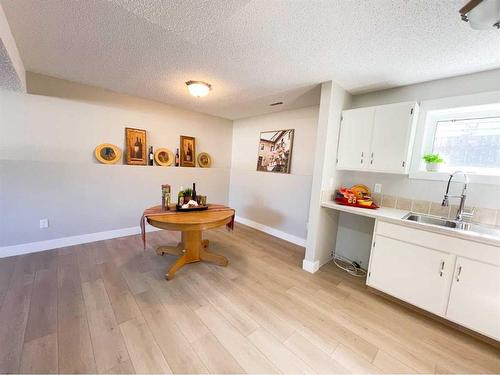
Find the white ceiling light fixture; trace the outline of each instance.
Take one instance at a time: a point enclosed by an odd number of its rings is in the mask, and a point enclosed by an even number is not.
[[[193,81],[191,80],[184,83],[188,86],[187,87],[189,92],[192,96],[198,97],[202,97],[207,96],[211,89],[211,85],[205,82],[201,81]]]
[[[485,30],[493,28],[500,29],[500,0],[470,0],[466,5],[461,8],[459,12],[463,21],[468,22],[473,29],[480,30]]]

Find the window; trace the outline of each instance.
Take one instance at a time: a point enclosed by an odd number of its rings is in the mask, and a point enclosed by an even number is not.
[[[484,105],[457,107],[433,110],[428,110],[425,115],[422,143],[420,148],[421,152],[415,155],[415,161],[414,177],[428,177],[434,179],[439,179],[435,172],[425,172],[425,163],[421,159],[424,154],[430,153],[439,154],[444,161],[439,171],[444,175],[459,170],[464,171],[471,175],[484,176],[500,176],[500,103]]]
[[[438,153],[445,161],[444,169],[464,170],[481,174],[500,174],[500,116],[495,117],[471,118],[466,118],[436,121],[436,125],[432,153]]]

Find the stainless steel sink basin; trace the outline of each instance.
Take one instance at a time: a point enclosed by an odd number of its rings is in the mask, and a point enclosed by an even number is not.
[[[440,217],[413,213],[408,213],[402,220],[406,220],[434,226],[442,227],[481,234],[500,238],[500,228],[491,227],[484,225],[474,224],[460,221],[456,221]]]

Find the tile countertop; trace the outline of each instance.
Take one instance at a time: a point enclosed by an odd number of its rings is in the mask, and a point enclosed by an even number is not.
[[[321,203],[322,208],[323,207],[329,208],[344,212],[368,217],[411,227],[418,229],[437,233],[482,243],[495,246],[500,247],[500,238],[495,236],[450,228],[442,227],[405,220],[401,219],[411,211],[385,207],[381,207],[377,209],[368,209],[341,205],[333,201],[326,201]]]

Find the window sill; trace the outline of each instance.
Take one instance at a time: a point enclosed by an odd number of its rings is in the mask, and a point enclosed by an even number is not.
[[[430,172],[423,170],[416,171],[410,171],[409,178],[412,179],[428,180],[441,181],[446,181],[450,178],[451,171],[446,171]],[[470,183],[477,184],[500,185],[500,175],[491,175],[479,174],[471,172],[466,172],[469,178]],[[457,175],[457,181],[462,181],[462,177]]]

